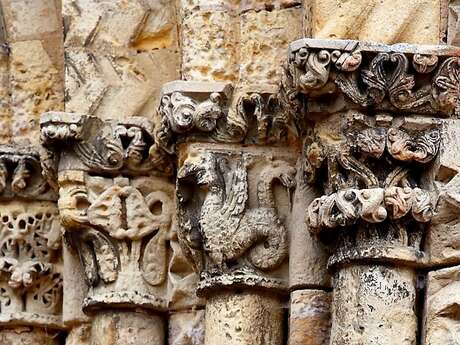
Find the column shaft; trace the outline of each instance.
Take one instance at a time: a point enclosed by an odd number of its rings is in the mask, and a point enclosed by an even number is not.
[[[164,335],[165,333],[163,319],[158,315],[128,311],[100,311],[93,319],[90,345],[165,345],[165,340]]]
[[[389,267],[378,265],[357,264],[352,266],[343,267],[336,274],[334,278],[332,317],[331,345],[353,345],[357,344],[366,345],[388,345],[397,343],[401,345],[411,345],[416,343],[417,323],[417,318],[415,314],[415,273],[411,268],[397,267]]]
[[[283,307],[280,299],[273,295],[267,294],[260,292],[251,292],[237,293],[234,291],[229,291],[216,294],[209,297],[206,306],[206,316],[205,345],[281,345],[283,342]]]

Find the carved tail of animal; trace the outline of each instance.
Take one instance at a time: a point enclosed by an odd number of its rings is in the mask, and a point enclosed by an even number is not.
[[[249,254],[249,259],[253,265],[260,269],[265,270],[273,269],[279,266],[285,260],[288,250],[288,245],[287,232],[285,227],[282,223],[277,214],[275,198],[273,192],[273,185],[276,180],[280,181],[282,185],[289,189],[295,185],[295,169],[286,162],[280,161],[275,161],[261,172],[257,187],[257,191],[258,201],[260,209],[268,210],[272,215],[274,224],[265,228],[264,233],[258,235],[262,238],[266,238],[264,242],[260,243],[253,248]]]

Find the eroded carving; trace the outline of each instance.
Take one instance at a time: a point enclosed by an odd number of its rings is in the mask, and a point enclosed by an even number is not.
[[[436,50],[431,47],[422,48],[408,45],[392,46],[376,45],[355,41],[326,41],[305,39],[291,43],[289,63],[294,67],[294,83],[298,92],[305,94],[311,99],[330,94],[342,93],[345,97],[341,107],[361,108],[372,107],[382,110],[409,112],[428,114],[439,114],[443,116],[457,116],[459,112],[459,60],[454,48]],[[329,104],[334,102],[328,100],[315,99],[320,104]]]
[[[62,224],[66,230],[66,239],[78,252],[90,290],[82,305],[85,311],[106,306],[128,306],[163,310],[168,306],[166,280],[168,263],[167,242],[172,221],[174,188],[165,178],[156,176],[165,172],[158,172],[150,155],[154,143],[152,123],[140,118],[127,118],[122,121],[102,121],[92,116],[52,113],[42,116],[42,142],[49,153],[57,159],[49,164],[58,175],[59,198],[58,203]],[[75,127],[79,130],[67,130]]]
[[[60,314],[62,309],[62,280],[60,250],[61,246],[60,227],[57,210],[52,203],[22,203],[11,201],[7,204],[3,204],[0,219],[0,314],[3,322],[18,322],[24,325],[35,325],[56,328],[62,327]]]
[[[257,189],[253,192],[256,200],[255,205],[249,208],[250,191],[249,187],[248,168],[257,164],[257,158],[247,154],[241,154],[237,157],[230,157],[225,153],[198,149],[188,154],[178,173],[178,188],[177,193],[179,212],[179,239],[188,254],[204,277],[202,287],[206,288],[206,278],[228,274],[232,277],[240,275],[244,281],[244,275],[253,275],[254,279],[278,268],[286,260],[288,246],[286,229],[278,215],[277,206],[273,193],[273,183],[280,183],[287,191],[294,187],[295,170],[286,160],[267,160],[254,178]],[[197,199],[197,192],[190,188],[196,183],[203,191],[203,196]]]

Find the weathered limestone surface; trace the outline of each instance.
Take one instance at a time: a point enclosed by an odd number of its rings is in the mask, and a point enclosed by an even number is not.
[[[1,0],[4,25],[6,30],[5,38],[9,52],[8,73],[3,75],[9,79],[8,88],[11,96],[9,113],[11,114],[11,139],[16,142],[26,141],[37,144],[39,137],[39,117],[41,113],[50,110],[64,110],[64,89],[63,32],[61,8],[61,2],[57,0],[41,0],[33,1],[21,0],[17,1]]]
[[[57,334],[49,331],[25,327],[19,327],[17,328],[7,329],[3,329],[0,333],[0,344],[5,345],[38,345],[36,344],[45,345],[60,345],[60,339]]]
[[[437,202],[436,211],[430,224],[427,230],[425,249],[429,255],[431,264],[435,266],[455,265],[460,263],[460,226],[457,215],[460,200],[459,189],[459,178],[460,164],[458,158],[460,154],[460,147],[459,143],[460,131],[459,120],[445,120],[443,127],[443,148],[441,151],[439,159],[439,171],[436,178],[436,184],[439,196]]]
[[[249,345],[277,345],[282,344],[283,338],[283,307],[278,298],[268,295],[257,293],[246,292],[242,293],[234,292],[225,292],[218,295],[209,297],[206,306],[206,345],[220,344]]]
[[[286,51],[288,43],[302,36],[302,12],[300,6],[281,10],[265,11],[250,11],[246,12],[241,15],[240,33],[240,49],[239,47],[240,61],[239,74],[240,84],[250,84],[279,85],[282,73],[282,67],[286,60]]]
[[[181,31],[182,63],[182,79],[186,80],[205,81],[233,81],[237,79],[238,73],[238,18],[234,16],[233,12],[228,10],[210,11],[201,9],[192,11],[182,17]]]
[[[441,0],[350,0],[346,1],[336,0],[312,0],[312,34],[314,38],[331,39],[356,39],[366,41],[380,42],[390,44],[401,42],[424,44],[435,44],[440,43]]]
[[[105,311],[98,314],[94,317],[91,329],[91,345],[165,345],[164,322],[160,316],[150,314],[127,311]]]
[[[137,115],[152,117],[157,106],[159,89],[162,84],[178,77],[179,61],[175,8],[174,2],[166,0],[132,1],[122,1],[64,0],[63,5],[63,12],[66,28],[65,50],[66,56],[66,110],[72,112],[87,113],[103,118],[120,118]]]
[[[374,344],[388,345],[394,344],[396,339],[400,345],[411,345],[416,343],[417,325],[417,317],[414,310],[416,294],[415,289],[415,273],[410,269],[401,268],[397,269],[380,266],[361,265],[341,269],[334,278],[332,314],[333,322],[331,333],[331,345]]]
[[[197,311],[189,310],[191,311],[176,312],[171,315],[170,316],[168,324],[169,329],[168,334],[168,345],[204,345],[205,328],[204,330],[205,325],[204,321],[205,315],[205,310],[195,310]]]
[[[460,336],[460,312],[459,308],[460,302],[460,265],[431,272],[428,275],[424,323],[425,331],[425,344],[429,345],[452,344],[458,343]]]
[[[298,290],[291,293],[289,321],[289,345],[328,345],[330,341],[331,313],[331,293],[320,290],[312,290]]]

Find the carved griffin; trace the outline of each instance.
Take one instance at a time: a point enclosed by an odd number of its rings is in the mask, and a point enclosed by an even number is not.
[[[178,173],[178,198],[180,218],[180,239],[185,250],[199,270],[201,266],[201,256],[203,249],[206,256],[210,259],[208,268],[223,270],[236,263],[236,261],[244,256],[256,268],[263,270],[270,270],[279,266],[287,256],[288,247],[286,230],[278,216],[273,190],[273,184],[277,179],[285,188],[292,188],[295,183],[295,169],[283,161],[272,161],[258,174],[257,187],[257,197],[258,207],[248,209],[248,182],[247,163],[245,158],[239,160],[235,169],[229,169],[227,160],[220,155],[210,152],[189,156]],[[206,192],[200,208],[196,201],[197,193],[186,190],[186,184],[192,180]]]

